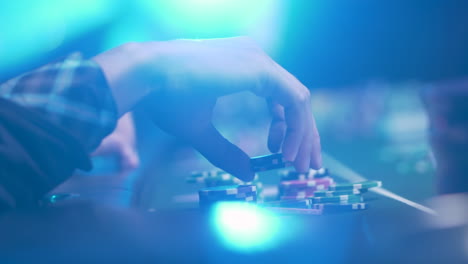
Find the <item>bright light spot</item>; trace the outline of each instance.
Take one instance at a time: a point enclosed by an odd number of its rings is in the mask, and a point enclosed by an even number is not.
[[[213,223],[218,235],[226,246],[233,250],[249,252],[254,251],[272,249],[282,238],[279,218],[265,210],[254,205],[241,203],[229,203],[221,203],[216,206],[213,211]]]
[[[163,0],[140,0],[142,7],[155,21],[175,38],[210,38],[225,37],[241,35],[249,35],[261,42],[275,41],[280,32],[280,27],[284,11],[280,0],[173,0],[169,1]]]
[[[23,62],[32,57],[37,57],[60,46],[63,42],[79,35],[98,25],[102,24],[109,20],[114,14],[115,5],[112,5],[112,0],[70,0],[66,1],[56,0],[45,0],[39,1],[18,0],[14,1],[6,1],[0,10],[0,17],[9,26],[4,26],[0,27],[0,59],[0,70],[15,64]]]
[[[102,47],[103,47],[103,50],[107,50],[131,41],[136,41],[140,42],[154,40],[152,32],[148,32],[147,28],[143,26],[146,22],[141,18],[133,16],[129,16],[129,18],[121,19],[117,24],[116,22],[108,32]]]

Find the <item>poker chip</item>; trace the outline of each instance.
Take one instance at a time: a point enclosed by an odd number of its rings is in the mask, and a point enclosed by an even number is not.
[[[207,195],[221,195],[226,194],[224,195],[229,195],[248,192],[256,192],[256,186],[254,185],[232,185],[230,186],[221,186],[206,188],[199,190],[199,191],[200,196]]]
[[[206,188],[199,191],[199,196],[207,195],[214,196],[218,199],[222,200],[222,195],[227,195],[238,192],[248,192],[252,190],[252,188],[256,188],[255,192],[257,196],[257,200],[262,201],[264,200],[262,184],[258,178],[258,174],[255,174],[254,179],[250,182],[245,182],[226,172],[219,170],[210,170],[212,171],[199,172],[193,172],[190,176],[186,178],[186,183],[204,184]],[[234,190],[233,186],[244,186],[249,185],[255,186],[250,188],[241,187],[237,190]],[[208,189],[210,188],[216,188],[214,189]]]
[[[213,177],[217,177],[219,175],[224,173],[223,171],[219,170],[211,170],[209,171],[196,171],[191,174],[190,178],[198,178]]]
[[[276,172],[280,177],[276,201],[263,202],[264,197],[262,184],[259,180],[257,173],[254,180],[250,182],[243,182],[232,175],[220,170],[214,170],[202,172],[195,172],[186,179],[188,183],[202,183],[207,187],[199,190],[199,203],[201,208],[206,208],[220,202],[256,203],[261,200],[260,206],[279,214],[300,215],[319,215],[329,213],[335,213],[365,210],[368,206],[364,201],[363,196],[369,188],[382,187],[382,181],[367,181],[351,183],[336,184],[327,167],[316,170],[311,169],[306,173],[299,173],[290,169],[285,169],[292,164],[284,160],[280,153],[251,158],[252,170],[259,171],[278,169]]]
[[[342,212],[347,212],[351,211],[364,210],[368,208],[368,205],[365,203],[350,203],[346,204],[324,203],[325,204],[319,203],[321,204],[312,204],[311,207],[312,209],[321,210],[324,212],[337,212],[335,213]]]
[[[250,162],[252,170],[256,172],[263,171],[278,169],[287,167],[291,165],[291,163],[285,160],[282,154],[278,153],[274,154],[273,154],[255,157],[251,158]]]
[[[309,173],[299,173],[295,171],[286,171],[282,173],[281,177],[281,181],[285,181],[300,180],[305,180],[309,179]]]
[[[320,184],[320,185],[313,186],[307,187],[288,187],[280,186],[279,189],[281,193],[290,193],[309,192],[313,192],[321,190],[327,190],[329,185]]]
[[[206,188],[199,190],[199,203],[201,207],[204,207],[212,205],[218,202],[257,202],[257,187],[254,185],[232,185],[230,186],[221,186]]]
[[[327,190],[329,185],[334,181],[330,178],[325,178],[322,180],[317,181],[315,180],[303,180],[285,181],[281,182],[279,188],[279,192],[280,196],[289,196],[308,197],[313,196],[316,191]]]
[[[203,177],[187,177],[186,182],[189,183],[205,183],[205,178]]]
[[[357,203],[362,202],[362,196],[358,195],[338,195],[340,196],[320,197],[311,197],[310,199],[314,204],[321,203]]]
[[[313,194],[309,194],[299,193],[301,194],[293,195],[286,195],[280,196],[280,200],[300,200],[308,198],[313,197]]]
[[[243,193],[241,194],[233,195],[229,195],[221,197],[211,196],[199,196],[199,200],[202,201],[208,201],[212,202],[219,201],[243,201],[246,199],[251,199],[248,197],[256,197],[256,193]]]
[[[329,188],[330,190],[335,191],[347,190],[360,189],[367,189],[371,188],[380,187],[382,186],[382,182],[380,181],[365,181],[361,182],[355,183],[342,184],[338,184],[330,185]]]
[[[282,181],[280,184],[281,187],[286,189],[291,188],[303,188],[312,187],[320,185],[324,185],[326,186],[330,185],[334,183],[333,179],[329,177],[320,179],[312,180],[300,180]]]
[[[211,200],[234,199],[244,198],[250,196],[254,196],[258,194],[255,192],[243,192],[241,193],[232,194],[212,193],[199,193],[199,199]]]
[[[320,209],[300,208],[296,208],[278,207],[271,207],[267,209],[274,213],[288,215],[321,215],[323,211]]]
[[[292,200],[302,199],[314,196],[314,192],[322,190],[327,190],[329,185],[333,183],[333,179],[329,177],[321,179],[315,180],[301,180],[281,181],[279,188],[279,194],[282,199]]]
[[[210,170],[212,171],[198,172],[193,172],[192,175],[186,178],[186,183],[192,183],[205,184],[206,187],[226,186],[231,185],[240,185],[251,184],[258,185],[258,175],[256,175],[252,182],[244,182],[236,177],[230,174],[223,171],[217,170]]]
[[[299,200],[284,200],[278,201],[266,202],[261,205],[264,207],[274,207],[293,208],[310,208],[312,201],[308,199],[301,199]]]
[[[283,170],[279,172],[280,177],[281,181],[302,180],[310,180],[323,178],[329,176],[330,176],[329,170],[325,168],[322,168],[318,170],[311,169],[306,173],[301,173],[296,171],[290,170]]]
[[[321,169],[317,170],[310,169],[309,174],[309,178],[321,178],[325,177],[330,176],[329,170],[326,168],[319,168]]]
[[[220,202],[234,202],[251,203],[255,203],[257,202],[257,198],[256,195],[252,195],[254,196],[248,196],[241,198],[229,198],[225,197],[222,199],[215,200],[205,199],[200,199],[199,203],[200,207],[207,207],[211,206]]]
[[[312,188],[314,189],[310,188],[306,190],[304,190],[298,191],[300,190],[292,191],[281,191],[280,194],[282,196],[296,196],[309,197],[314,196],[315,192],[318,189]],[[321,188],[320,190],[322,190]]]
[[[351,190],[332,191],[317,191],[314,193],[314,197],[327,197],[343,195],[355,195],[364,193],[368,190],[366,189],[349,189]]]

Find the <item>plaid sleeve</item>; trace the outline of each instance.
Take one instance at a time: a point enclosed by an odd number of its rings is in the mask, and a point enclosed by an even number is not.
[[[0,97],[10,100],[20,105],[38,112],[51,122],[65,129],[73,136],[90,152],[95,149],[106,135],[112,132],[115,127],[118,117],[116,105],[101,69],[96,63],[90,60],[84,60],[80,53],[74,53],[61,62],[49,64],[38,69],[22,75],[5,83],[0,86]]]

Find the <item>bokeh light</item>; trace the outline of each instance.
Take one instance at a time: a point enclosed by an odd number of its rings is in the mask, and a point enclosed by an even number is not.
[[[255,205],[242,203],[224,202],[226,203],[220,203],[213,208],[212,217],[214,227],[220,239],[226,247],[232,250],[244,252],[249,252],[267,250],[277,246],[280,241],[284,238],[281,233],[281,223],[278,217],[266,210]]]
[[[247,0],[173,0],[169,1],[159,0],[139,0],[140,9],[144,13],[142,16],[149,17],[157,27],[159,35],[155,37],[159,39],[164,36],[170,39],[177,38],[212,38],[229,37],[243,35],[249,36],[253,38],[265,49],[270,52],[275,52],[284,27],[285,17],[285,7],[284,0],[257,0],[253,1]]]
[[[226,33],[232,30],[237,30],[251,26],[257,22],[271,11],[277,1],[273,0],[258,0],[254,1],[246,0],[174,0],[170,1],[150,0],[142,0],[143,4],[152,12],[154,12],[156,17],[172,27],[175,30],[200,34]]]
[[[70,0],[66,1],[54,0],[45,0],[37,1],[19,0],[17,1],[9,1],[3,2],[0,11],[0,17],[3,21],[7,21],[7,25],[0,27],[0,70],[23,62],[32,57],[42,56],[47,52],[51,51],[59,46],[64,42],[78,36],[103,23],[110,20],[114,13],[118,5],[112,5],[113,0]]]

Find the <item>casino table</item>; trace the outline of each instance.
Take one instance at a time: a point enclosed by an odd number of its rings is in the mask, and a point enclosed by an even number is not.
[[[424,229],[413,209],[403,205],[397,210],[379,210],[377,205],[375,209],[353,213],[326,215],[304,215],[289,216],[270,215],[280,223],[274,226],[266,221],[261,221],[249,227],[251,232],[262,237],[255,237],[245,240],[231,241],[227,243],[226,236],[213,226],[213,210],[188,209],[158,210],[150,212],[141,210],[106,207],[86,202],[75,202],[60,206],[7,212],[0,216],[0,263],[304,263],[419,263],[462,263],[466,258],[463,240],[465,227],[435,230]],[[261,241],[263,237],[269,237],[271,244],[251,244],[252,240]],[[243,224],[242,218],[233,214],[234,223]],[[254,229],[267,227],[262,234]],[[242,234],[249,234],[239,229]]]

